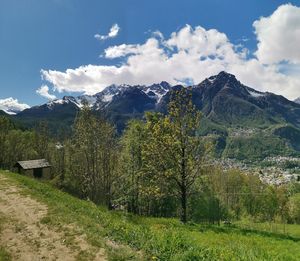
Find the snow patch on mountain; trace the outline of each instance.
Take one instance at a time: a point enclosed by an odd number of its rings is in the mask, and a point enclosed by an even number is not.
[[[30,106],[26,104],[20,103],[18,100],[11,97],[10,98],[2,99],[0,99],[0,110],[2,110],[6,113],[10,115],[15,115],[20,112],[26,109],[30,108]]]
[[[295,98],[294,102],[300,104],[300,97],[296,99]]]
[[[13,111],[3,109],[2,112],[3,110],[6,114],[11,115],[15,115],[18,113]]]
[[[159,84],[154,84],[150,86],[140,86],[140,89],[151,98],[155,99],[157,103],[160,102],[160,101],[165,94],[171,89],[171,85],[168,83],[164,81]]]
[[[260,97],[265,96],[265,93],[257,91],[253,89],[247,88],[248,93],[253,97],[257,98]]]
[[[102,91],[93,95],[84,95],[76,97],[70,96],[66,96],[61,99],[56,99],[47,103],[47,108],[52,109],[56,105],[60,105],[72,103],[76,105],[78,108],[82,108],[86,102],[91,108],[93,108],[97,110],[108,105],[113,100],[115,96],[119,95],[129,88],[135,88],[139,89],[145,93],[149,97],[155,99],[157,104],[165,94],[171,89],[171,85],[164,81],[159,84],[154,84],[149,86],[141,85],[131,86],[126,84],[118,85],[114,84],[107,87]]]
[[[72,103],[78,107],[78,108],[82,108],[84,105],[84,103],[87,103],[91,108],[96,103],[97,99],[97,97],[88,95],[85,95],[76,97],[70,96],[65,96],[61,99],[56,99],[47,103],[47,107],[50,109],[51,109],[56,105],[62,105]]]
[[[96,96],[98,98],[98,102],[100,101],[106,103],[108,103],[112,101],[113,97],[117,95],[123,91],[125,89],[131,86],[126,84],[118,85],[114,84],[107,87],[101,92],[98,93],[93,96]]]
[[[216,79],[218,77],[214,76],[212,76],[206,79],[209,83],[213,83]]]

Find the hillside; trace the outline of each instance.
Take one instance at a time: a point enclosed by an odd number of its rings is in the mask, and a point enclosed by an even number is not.
[[[8,116],[8,114],[1,110],[0,111],[0,116]]]
[[[57,260],[93,260],[152,260],[273,260],[300,260],[300,234],[298,234],[299,226],[293,225],[293,236],[263,232],[258,230],[248,230],[233,226],[209,226],[190,224],[184,225],[173,219],[144,218],[117,211],[108,211],[89,202],[77,199],[53,188],[49,185],[15,174],[1,171],[0,176],[1,196],[0,207],[0,230],[1,234],[0,253],[0,259],[9,260],[9,255],[14,261],[21,257],[36,258],[52,258],[55,253]]]

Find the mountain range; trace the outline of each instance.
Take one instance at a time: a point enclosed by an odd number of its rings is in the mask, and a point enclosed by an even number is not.
[[[242,84],[234,75],[221,71],[219,74],[208,78],[196,85],[191,86],[193,101],[196,106],[203,114],[202,124],[199,128],[199,134],[215,143],[217,149],[216,153],[221,156],[232,157],[243,159],[249,158],[249,152],[253,158],[276,155],[297,155],[300,151],[300,104],[289,100],[282,96],[267,92],[261,92]],[[171,91],[184,87],[180,85],[172,86],[166,82],[148,86],[142,85],[111,85],[95,95],[84,95],[76,97],[66,96],[61,99],[54,100],[42,105],[32,107],[18,113],[12,117],[26,126],[31,127],[35,125],[37,121],[46,120],[53,132],[57,132],[61,129],[70,128],[78,112],[82,107],[84,103],[88,104],[95,113],[103,113],[115,124],[118,131],[122,132],[128,120],[134,118],[142,118],[145,111],[156,111],[166,113]]]

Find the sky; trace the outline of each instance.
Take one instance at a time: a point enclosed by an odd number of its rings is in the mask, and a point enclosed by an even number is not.
[[[234,74],[242,83],[261,91],[267,91],[282,95],[292,100],[300,96],[300,1],[258,0],[187,0],[183,1],[175,0],[108,0],[0,0],[0,110],[10,107],[22,109],[68,95],[94,94],[113,84],[149,84],[167,81],[173,84],[196,84],[208,77],[224,70]]]

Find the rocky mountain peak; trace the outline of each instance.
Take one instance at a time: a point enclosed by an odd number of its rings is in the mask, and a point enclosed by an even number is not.
[[[296,99],[295,98],[294,102],[300,104],[300,97]]]
[[[168,82],[164,81],[163,80],[160,84],[160,86],[167,90],[168,90],[172,87],[171,86]]]
[[[205,80],[193,87],[197,89],[202,93],[203,93],[203,97],[213,97],[221,92],[224,92],[233,94],[238,96],[245,95],[249,95],[245,86],[238,81],[235,76],[229,73],[223,71],[218,74],[205,79]]]

